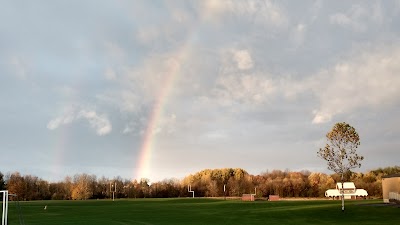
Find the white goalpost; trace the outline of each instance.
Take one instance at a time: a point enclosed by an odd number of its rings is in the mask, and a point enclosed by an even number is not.
[[[0,191],[0,192],[2,195],[2,216],[1,225],[7,225],[8,218],[7,220],[8,212],[8,191],[6,190],[2,190],[4,191]]]
[[[255,194],[251,194],[251,201],[254,201],[255,199],[256,194],[257,196],[257,188],[255,188],[254,193]]]
[[[192,191],[191,186],[192,185],[188,185],[188,192],[193,194],[193,199],[194,197],[194,191]]]
[[[9,196],[11,196],[13,197],[12,201],[15,203],[17,214],[18,214],[19,224],[24,225],[25,223],[22,214],[21,206],[20,206],[18,198],[16,194],[11,194],[7,191],[9,190],[2,190],[1,192],[0,190],[0,195],[2,195],[1,201],[2,205],[2,211],[1,213],[2,217],[1,221],[1,225],[7,225],[8,223]]]

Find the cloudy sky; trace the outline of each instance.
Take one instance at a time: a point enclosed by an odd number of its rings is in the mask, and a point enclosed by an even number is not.
[[[153,181],[169,178],[179,178],[206,168],[240,167],[255,175],[271,169],[308,170],[326,172],[326,163],[315,154],[326,142],[325,135],[336,122],[346,122],[355,127],[361,138],[359,153],[365,156],[360,172],[381,167],[399,165],[400,141],[400,1],[199,1],[21,1],[10,1],[0,1],[0,144],[0,172],[5,173],[17,171],[52,181],[62,180],[67,175],[86,173],[109,177],[120,176],[127,179],[145,177]]]

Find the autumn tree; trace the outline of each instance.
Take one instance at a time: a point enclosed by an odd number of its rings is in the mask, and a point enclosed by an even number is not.
[[[141,178],[139,185],[140,190],[143,195],[144,198],[149,197],[150,197],[150,187],[149,189],[150,185],[150,180],[147,178]]]
[[[51,199],[51,194],[49,188],[49,183],[46,181],[41,179],[36,176],[30,175],[24,175],[23,178],[24,185],[25,187],[25,191],[23,195],[25,196],[25,200],[47,200]]]
[[[7,184],[7,188],[10,194],[16,194],[20,200],[27,200],[26,197],[27,196],[26,185],[24,178],[19,172],[15,172],[13,173],[8,175]]]
[[[51,199],[54,200],[67,200],[71,199],[71,192],[70,187],[71,185],[66,181],[62,182],[52,183],[49,184],[49,190],[51,195]]]
[[[74,181],[73,183],[71,195],[72,199],[77,200],[84,200],[88,199],[93,196],[93,184],[96,180],[96,179],[95,175],[90,175],[83,173],[85,174],[76,174],[74,177]]]
[[[324,197],[325,191],[330,188],[333,188],[335,183],[334,184],[334,180],[329,176],[323,173],[312,173],[308,176],[308,180],[310,187],[309,195],[315,197]]]
[[[317,153],[319,157],[327,161],[328,169],[335,172],[341,176],[341,183],[343,189],[344,174],[348,172],[352,169],[361,167],[361,162],[364,157],[357,154],[356,150],[360,144],[360,139],[358,134],[355,129],[355,128],[344,122],[340,123],[336,123],[333,127],[332,130],[327,133],[326,137],[328,142],[325,147],[320,149]],[[342,211],[344,211],[344,192],[342,188]]]

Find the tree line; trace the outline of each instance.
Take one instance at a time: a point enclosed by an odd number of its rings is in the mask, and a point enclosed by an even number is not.
[[[115,198],[158,198],[181,197],[190,197],[192,193],[188,193],[188,185],[197,197],[235,197],[253,193],[257,188],[257,197],[267,197],[271,195],[278,195],[282,197],[323,197],[326,190],[335,187],[336,182],[340,182],[342,175],[304,171],[274,170],[264,172],[258,175],[252,175],[240,168],[225,168],[223,169],[206,169],[187,176],[182,179],[168,179],[152,183],[148,179],[132,180],[124,179],[118,176],[111,179],[83,173],[72,176],[67,176],[63,181],[55,182],[49,182],[33,175],[22,175],[18,172],[10,173],[5,175],[0,172],[0,190],[8,189],[10,193],[17,194],[19,200],[71,200],[94,199],[104,199],[111,198],[114,192]],[[345,174],[345,180],[354,182],[357,188],[366,189],[370,197],[382,197],[382,176],[400,173],[400,166],[373,169],[365,173],[359,173],[349,172]],[[226,188],[224,193],[224,184]]]

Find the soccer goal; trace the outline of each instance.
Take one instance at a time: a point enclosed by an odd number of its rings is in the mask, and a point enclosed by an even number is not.
[[[8,191],[6,190],[2,191],[0,191],[0,194],[2,198],[1,197],[2,201],[2,216],[1,225],[7,225],[8,220],[7,215],[8,217]]]
[[[18,217],[20,225],[25,225],[25,223],[22,215],[22,211],[21,207],[19,203],[18,196],[15,194],[9,194],[8,190],[2,190],[4,191],[0,191],[0,196],[2,208],[1,206],[1,210],[2,209],[1,213],[2,217],[1,221],[1,225],[7,225],[8,223],[8,219],[9,199],[10,195],[12,199],[11,199],[15,204],[16,210],[18,214]]]

